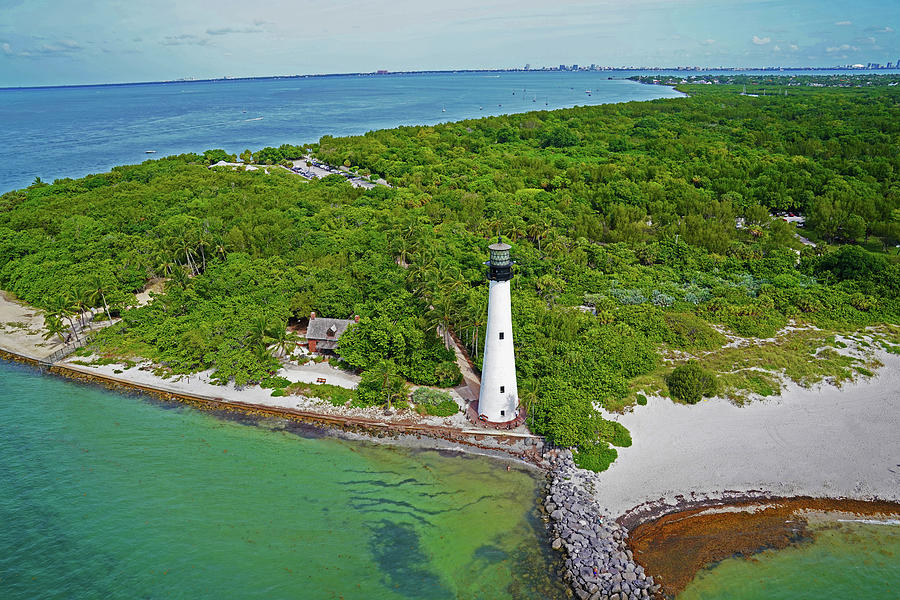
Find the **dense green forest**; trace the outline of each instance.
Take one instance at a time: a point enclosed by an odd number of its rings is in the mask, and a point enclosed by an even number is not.
[[[878,324],[893,336],[900,312],[900,276],[895,247],[900,241],[900,90],[888,85],[844,89],[792,88],[789,96],[746,97],[739,86],[685,86],[686,98],[528,113],[421,127],[403,127],[346,138],[323,137],[313,150],[324,161],[383,177],[393,186],[363,191],[334,176],[310,183],[284,170],[245,172],[205,168],[215,154],[171,157],[80,179],[42,183],[0,196],[0,287],[64,317],[77,305],[97,306],[123,317],[120,323],[95,335],[93,348],[110,355],[149,358],[174,374],[213,369],[218,379],[243,384],[265,380],[276,370],[288,320],[310,314],[364,317],[340,347],[349,367],[428,385],[452,385],[459,376],[438,330],[452,330],[480,365],[487,301],[484,266],[487,244],[499,234],[512,244],[517,267],[512,284],[519,391],[534,431],[577,449],[580,463],[600,470],[616,457],[613,445],[631,444],[626,430],[598,416],[596,405],[616,409],[641,398],[640,390],[666,392],[673,364],[697,358],[672,386],[685,402],[703,395],[684,387],[701,381],[703,393],[772,392],[779,373],[800,379],[865,373],[864,366],[821,347],[835,343],[831,331],[854,332]],[[733,338],[768,339],[790,323],[803,330],[787,343],[718,352]],[[136,293],[152,278],[166,278],[166,289],[149,304],[128,309]],[[771,216],[775,210],[805,215],[805,230]]]

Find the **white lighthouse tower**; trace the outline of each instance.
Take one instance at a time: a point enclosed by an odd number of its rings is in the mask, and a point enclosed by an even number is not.
[[[493,423],[503,423],[514,420],[517,416],[518,400],[512,327],[510,281],[512,274],[512,263],[510,257],[510,246],[502,242],[498,237],[497,243],[490,245],[488,313],[481,384],[478,408],[479,417]]]

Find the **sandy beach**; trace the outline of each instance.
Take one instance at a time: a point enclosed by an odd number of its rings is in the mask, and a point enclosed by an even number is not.
[[[612,517],[623,517],[629,527],[640,521],[697,502],[718,498],[807,496],[825,498],[900,501],[900,356],[880,352],[877,357],[885,364],[874,377],[836,387],[824,384],[807,389],[788,384],[781,396],[755,400],[740,408],[719,397],[692,406],[677,404],[666,398],[648,398],[648,403],[622,415],[605,415],[622,423],[632,432],[633,446],[619,450],[619,458],[594,480],[595,498]]]
[[[48,340],[43,339],[44,325],[43,312],[38,309],[28,306],[12,299],[8,293],[0,290],[0,349],[9,352],[37,360],[44,358],[62,346],[61,342],[55,338]]]
[[[376,407],[360,408],[345,406],[335,406],[321,399],[295,395],[281,396],[272,396],[272,390],[255,385],[236,388],[233,383],[222,386],[210,382],[211,372],[203,372],[187,376],[179,376],[166,379],[154,374],[148,363],[131,367],[123,365],[83,365],[78,362],[90,362],[89,358],[69,358],[58,364],[71,370],[147,387],[174,394],[193,395],[278,409],[309,411],[328,416],[373,419],[384,422],[398,422],[464,429],[469,428],[462,413],[447,417],[421,416],[411,411],[396,411],[386,416],[384,409]],[[293,382],[315,383],[321,379],[329,384],[352,389],[359,380],[358,376],[337,369],[326,363],[311,362],[304,365],[287,365],[276,374]]]
[[[649,397],[647,406],[637,406],[628,413],[603,415],[624,424],[632,434],[633,446],[619,449],[619,457],[604,474],[580,477],[591,488],[602,509],[630,527],[658,515],[708,500],[799,496],[900,502],[900,356],[878,351],[877,357],[884,365],[873,377],[836,387],[823,383],[808,389],[789,383],[780,396],[752,401],[741,408],[722,398],[707,399],[694,406],[673,403],[669,398]],[[81,366],[73,363],[86,360],[71,357],[62,363],[70,368],[172,392],[191,394],[277,408],[313,411],[328,415],[373,418],[383,421],[414,421],[421,424],[469,429],[461,413],[449,418],[421,417],[408,411],[391,415],[375,409],[354,409],[300,396],[272,397],[270,390],[251,385],[241,389],[209,383],[208,372],[164,380],[146,368],[115,365]],[[42,338],[42,312],[0,294],[0,349],[34,359],[44,358],[60,345]],[[321,381],[353,389],[359,378],[326,364],[309,363],[301,366],[288,365],[278,374],[292,381],[314,383]],[[462,405],[463,399],[454,391],[453,395]]]

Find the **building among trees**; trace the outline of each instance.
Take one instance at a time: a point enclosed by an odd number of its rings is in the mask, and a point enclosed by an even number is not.
[[[309,324],[307,330],[307,336],[309,351],[315,353],[334,352],[338,344],[338,340],[350,324],[360,321],[358,315],[351,319],[344,319],[324,318],[318,317],[313,311],[310,315]]]

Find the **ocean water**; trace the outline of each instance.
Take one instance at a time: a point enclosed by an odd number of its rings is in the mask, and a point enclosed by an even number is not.
[[[563,597],[535,509],[541,481],[528,471],[512,470],[493,460],[299,435],[269,421],[260,426],[237,422],[178,405],[167,405],[72,382],[0,361],[0,599],[191,598],[537,599]]]
[[[114,165],[139,163],[149,158],[219,148],[235,153],[260,147],[314,142],[324,135],[342,136],[401,125],[430,124],[500,114],[585,105],[681,96],[670,88],[608,78],[631,74],[594,72],[517,72],[509,73],[453,73],[231,80],[50,88],[0,89],[0,143],[5,155],[0,164],[0,193],[27,186],[38,176],[44,181],[108,171]]]
[[[854,522],[839,522],[813,526],[813,540],[777,551],[765,551],[748,559],[733,557],[699,573],[679,596],[678,600],[818,600],[829,598],[858,598],[889,599],[900,598],[900,522],[887,520],[882,522],[866,519]]]

